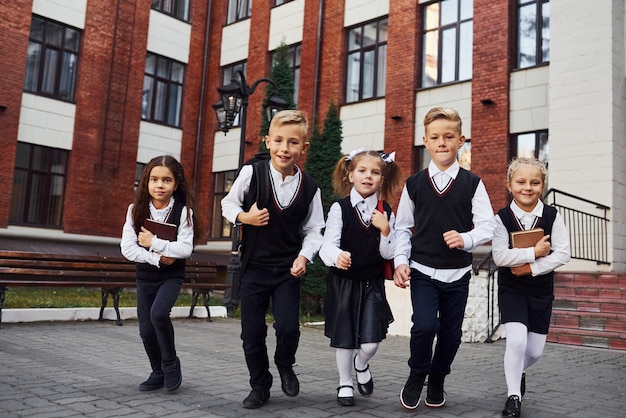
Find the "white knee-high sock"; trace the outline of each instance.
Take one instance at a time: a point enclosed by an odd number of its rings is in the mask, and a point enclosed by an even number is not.
[[[365,343],[360,346],[354,361],[356,369],[361,370],[365,369],[367,367],[370,360],[375,354],[379,347],[379,343]],[[371,374],[368,368],[367,372],[361,373],[357,373],[357,381],[362,384],[367,383],[371,378]]]
[[[524,361],[527,344],[527,328],[524,324],[517,322],[505,323],[506,337],[506,347],[504,357],[504,367],[505,375],[508,391],[508,396],[516,395],[521,398],[521,390],[520,386],[522,374],[524,370]]]
[[[346,349],[336,348],[336,357],[337,367],[339,374],[339,386],[353,386],[352,369],[352,361],[353,349]],[[342,397],[353,396],[353,390],[348,388],[342,388],[337,395]]]

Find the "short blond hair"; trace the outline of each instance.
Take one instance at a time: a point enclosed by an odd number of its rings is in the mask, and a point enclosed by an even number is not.
[[[425,128],[431,123],[435,120],[442,119],[457,123],[459,135],[462,131],[462,120],[459,114],[456,110],[452,108],[438,107],[432,107],[426,114],[423,122]]]
[[[547,183],[548,170],[546,165],[542,162],[536,158],[532,157],[517,157],[512,160],[508,165],[507,170],[507,183],[510,183],[515,172],[523,165],[529,165],[538,169],[541,175],[544,191]]]
[[[280,111],[272,118],[268,131],[268,135],[276,128],[286,124],[293,124],[301,126],[302,135],[302,139],[306,140],[308,129],[308,121],[306,115],[303,111],[295,109],[289,109]]]

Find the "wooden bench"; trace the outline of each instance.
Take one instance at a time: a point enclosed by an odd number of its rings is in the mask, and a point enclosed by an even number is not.
[[[135,271],[135,263],[130,262],[121,256],[79,255],[65,254],[49,254],[15,251],[0,251],[0,324],[2,317],[2,309],[5,297],[5,292],[8,287],[95,287],[101,289],[101,304],[99,320],[103,320],[103,314],[110,294],[117,317],[116,324],[122,325],[119,309],[119,295],[123,288],[136,288]],[[192,289],[192,303],[189,314],[191,318],[199,297],[202,296],[204,305],[207,311],[207,321],[211,321],[209,302],[211,292],[215,290],[225,290],[231,286],[218,280],[217,269],[215,264],[193,256],[186,263],[186,275],[182,288]]]

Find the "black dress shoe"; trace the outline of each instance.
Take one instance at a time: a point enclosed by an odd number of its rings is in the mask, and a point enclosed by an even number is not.
[[[299,393],[299,382],[292,368],[290,367],[285,369],[279,369],[280,379],[281,377],[281,388],[285,395],[291,397],[296,397]]]
[[[508,397],[505,406],[502,412],[503,417],[521,417],[521,403],[520,398],[516,395],[512,395]]]
[[[270,397],[270,390],[259,390],[253,389],[246,398],[242,402],[243,407],[247,409],[257,409],[261,407]]]
[[[365,369],[361,370],[357,369],[356,364],[356,354],[353,362],[354,368],[357,373],[357,387],[359,392],[362,396],[367,397],[371,396],[374,388],[373,379],[370,371],[370,378],[368,382],[361,384],[358,380],[358,373],[366,373],[369,369],[369,363]]]
[[[146,380],[139,385],[139,391],[153,391],[162,388],[164,385],[164,377],[163,373],[158,373],[152,372],[147,380]]]
[[[337,403],[341,406],[354,406],[354,397],[352,396],[342,396],[344,397],[339,396],[339,393],[342,388],[349,388],[353,390],[353,386],[344,385],[343,386],[339,386],[337,389],[338,394],[337,397]]]
[[[172,362],[168,362],[168,364],[163,363],[164,381],[164,386],[167,391],[174,391],[179,388],[182,382],[182,375],[180,361],[178,357]]]

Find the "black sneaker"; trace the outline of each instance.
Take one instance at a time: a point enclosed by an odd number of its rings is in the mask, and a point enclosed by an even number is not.
[[[520,398],[516,395],[512,395],[508,397],[505,406],[502,412],[502,417],[519,417],[521,414],[521,402]]]
[[[419,374],[411,373],[405,385],[402,389],[400,395],[401,404],[405,409],[412,410],[418,407],[421,397],[422,388],[423,388],[426,377],[426,374]]]
[[[167,391],[173,391],[177,390],[180,386],[182,382],[182,375],[180,361],[178,357],[172,362],[168,362],[167,366],[164,362],[163,368],[164,376],[164,386]]]
[[[244,408],[249,409],[257,409],[261,407],[265,403],[269,400],[270,396],[270,390],[260,390],[252,389],[248,396],[243,400],[242,404]]]
[[[281,382],[281,388],[285,395],[291,397],[296,397],[299,393],[299,382],[294,372],[292,367],[283,369],[279,369],[279,371]]]
[[[446,401],[445,397],[444,386],[445,375],[430,374],[428,380],[426,401],[425,399],[425,405],[432,408],[436,408],[444,406]]]
[[[139,391],[153,391],[162,388],[164,385],[164,374],[156,372],[152,372],[147,380],[146,380],[139,385]]]

